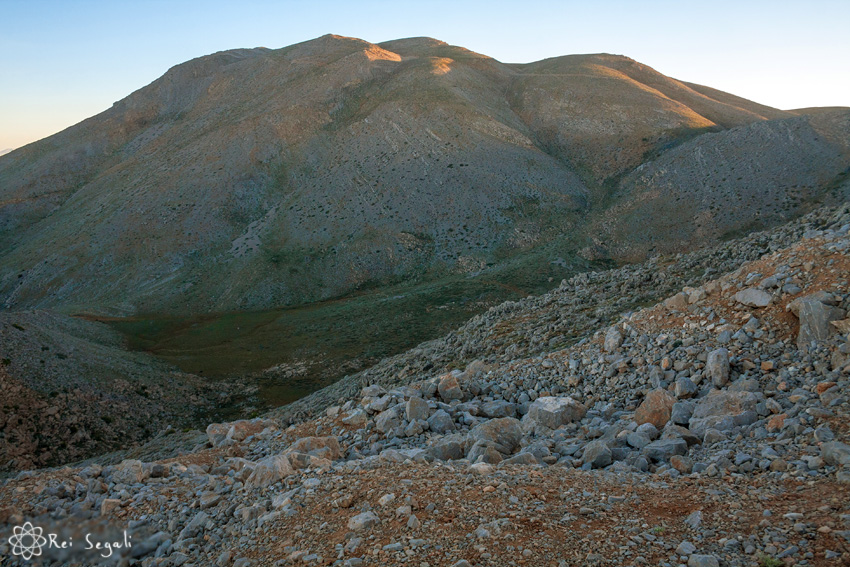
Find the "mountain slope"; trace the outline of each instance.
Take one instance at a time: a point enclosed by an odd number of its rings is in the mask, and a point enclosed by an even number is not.
[[[602,238],[596,223],[612,204],[628,208],[653,186],[618,185],[649,159],[659,159],[689,140],[698,139],[707,153],[724,139],[701,135],[795,116],[703,87],[680,83],[625,57],[606,55],[570,56],[515,66],[425,37],[375,44],[351,38],[326,36],[279,50],[243,49],[218,53],[179,65],[100,115],[0,158],[0,299],[7,309],[48,308],[105,315],[148,313],[194,313],[267,308],[321,300],[389,282],[430,280],[442,275],[474,273],[557,240],[563,257],[589,245],[615,257],[632,258],[647,252],[653,243],[621,254],[615,241],[630,230],[607,224]],[[758,167],[787,184],[812,183],[801,198],[819,198],[824,183],[849,164],[848,151],[826,136],[807,135],[798,145],[778,143],[777,153],[825,156],[816,164],[767,159]],[[778,206],[763,216],[765,226],[803,211],[805,202],[783,209],[782,202],[802,195],[764,195]],[[815,132],[835,127],[836,115],[802,117]],[[682,171],[695,167],[697,157],[681,150]],[[676,239],[677,245],[703,244],[702,234]],[[741,228],[734,218],[715,233]],[[665,186],[681,180],[674,173]]]

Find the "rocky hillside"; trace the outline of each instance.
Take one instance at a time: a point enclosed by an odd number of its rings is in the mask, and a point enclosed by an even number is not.
[[[658,255],[645,262],[611,270],[584,273],[562,282],[558,288],[541,296],[501,304],[476,317],[444,337],[423,343],[405,353],[385,359],[369,369],[342,379],[335,384],[280,409],[275,413],[284,419],[298,421],[356,394],[364,386],[374,384],[390,387],[427,377],[434,378],[454,369],[465,368],[470,364],[483,365],[502,364],[522,354],[537,354],[568,346],[585,339],[601,325],[608,324],[621,314],[651,305],[685,286],[698,286],[720,273],[737,270],[745,263],[790,246],[811,231],[840,226],[850,221],[850,209],[846,204],[836,208],[822,208],[796,220],[771,230],[753,233],[747,237],[690,253],[671,256]]]
[[[222,405],[234,406],[251,393],[240,380],[213,383],[183,372],[149,355],[126,351],[121,336],[104,325],[41,311],[28,312],[0,312],[0,392],[0,473],[4,472],[63,464],[139,444],[168,429],[170,433],[209,418]]]
[[[491,310],[441,342],[429,343],[361,378],[356,388],[335,390],[336,402],[311,416],[266,417],[209,425],[203,442],[188,450],[179,447],[197,439],[174,434],[171,445],[159,438],[159,457],[22,473],[0,485],[0,531],[7,538],[26,521],[63,539],[110,541],[113,561],[128,565],[341,565],[610,565],[660,564],[719,567],[754,565],[843,565],[850,562],[850,317],[850,208],[822,210],[783,229],[754,235],[731,246],[572,279],[551,294]],[[44,548],[43,564],[90,565],[93,550],[72,544],[62,549]],[[578,342],[569,345],[556,314],[582,313],[582,301],[605,295],[575,326]],[[443,373],[440,351],[454,346],[457,370]],[[0,549],[11,565],[26,565],[6,538]],[[647,289],[670,287],[665,301],[643,303]],[[436,373],[409,367],[428,350]],[[474,330],[490,329],[472,352]],[[466,364],[464,355],[482,357]]]
[[[679,82],[625,57],[608,55],[570,56],[515,66],[425,37],[375,44],[351,38],[328,36],[279,50],[245,49],[218,53],[181,64],[100,115],[0,158],[0,302],[9,309],[51,308],[65,312],[113,315],[249,310],[305,303],[402,280],[426,281],[443,275],[481,273],[555,240],[560,243],[545,263],[577,256],[638,260],[649,252],[709,244],[729,234],[773,225],[805,212],[813,203],[841,197],[830,193],[850,164],[846,110],[795,114],[776,110],[704,87]],[[757,225],[739,210],[757,210]]]

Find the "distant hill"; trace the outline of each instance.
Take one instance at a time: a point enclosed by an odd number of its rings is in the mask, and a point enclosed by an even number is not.
[[[278,50],[260,48],[225,51],[183,63],[104,112],[55,135],[11,152],[0,160],[0,304],[11,309],[48,308],[105,315],[252,310],[321,300],[393,282],[426,281],[447,274],[481,273],[557,240],[564,245],[546,263],[570,254],[618,261],[640,259],[653,251],[686,249],[791,218],[846,188],[842,180],[850,165],[847,110],[801,113],[781,111],[702,86],[676,81],[624,56],[574,55],[515,66],[426,37],[376,43],[330,35]]]

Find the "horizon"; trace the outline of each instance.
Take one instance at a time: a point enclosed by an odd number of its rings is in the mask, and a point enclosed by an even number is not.
[[[726,0],[714,4],[710,11],[661,0],[637,7],[623,1],[610,0],[589,6],[574,2],[525,2],[519,12],[510,2],[440,2],[411,6],[379,0],[357,4],[356,9],[337,1],[320,2],[306,8],[291,2],[244,1],[236,13],[220,0],[203,3],[150,1],[143,4],[89,0],[70,6],[57,0],[10,1],[0,28],[0,50],[17,55],[0,61],[0,154],[50,136],[108,109],[111,105],[162,76],[169,68],[194,58],[225,50],[261,46],[277,49],[332,33],[376,43],[402,38],[427,36],[475,51],[507,63],[525,63],[553,57],[589,53],[609,53],[627,56],[677,80],[700,84],[782,110],[811,107],[850,106],[850,40],[840,29],[850,16],[848,3],[824,0],[799,8],[795,3],[755,1],[743,7]]]

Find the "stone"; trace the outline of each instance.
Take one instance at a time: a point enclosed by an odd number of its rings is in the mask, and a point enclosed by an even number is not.
[[[557,397],[548,396],[541,397],[531,403],[527,414],[528,418],[543,426],[553,429],[557,429],[562,425],[576,421],[580,421],[586,415],[587,409],[584,405],[576,401],[570,397]]]
[[[670,459],[674,455],[686,455],[688,451],[688,443],[683,439],[660,439],[649,444],[642,449],[642,453],[649,459],[659,462],[664,462]]]
[[[114,467],[111,478],[115,483],[130,484],[135,484],[143,482],[147,478],[149,473],[146,469],[141,461],[131,459],[123,461]]]
[[[202,531],[208,528],[211,523],[210,515],[203,511],[198,511],[181,531],[178,536],[178,540],[182,540],[194,537]]]
[[[822,381],[817,384],[815,391],[819,396],[825,392],[830,390],[832,388],[837,385],[835,381]]]
[[[750,288],[737,292],[734,297],[735,301],[744,305],[755,308],[760,308],[767,307],[770,303],[772,298],[771,294],[757,288]]]
[[[121,505],[121,501],[118,499],[113,499],[107,498],[101,503],[101,507],[100,512],[102,516],[110,515],[114,510],[118,509]]]
[[[636,432],[631,432],[626,436],[626,440],[629,446],[639,450],[651,443],[650,439]]]
[[[361,409],[355,409],[342,418],[341,422],[346,425],[360,426],[365,425],[368,421],[368,416],[367,412]]]
[[[470,472],[484,476],[492,475],[493,469],[492,465],[482,462],[472,464],[469,468]]]
[[[247,480],[246,484],[255,487],[267,487],[277,482],[290,475],[295,474],[295,471],[290,462],[286,454],[281,454],[270,456],[258,461],[253,471]]]
[[[703,435],[702,444],[706,446],[710,446],[714,444],[723,442],[728,440],[727,436],[721,432],[716,429],[709,428],[705,430]]]
[[[379,456],[380,460],[388,462],[403,463],[409,460],[418,463],[429,462],[429,460],[433,460],[433,456],[427,450],[418,448],[404,449],[397,449],[389,448],[382,451]]]
[[[693,381],[686,377],[677,379],[675,386],[675,396],[680,399],[688,399],[694,397],[698,391],[698,387]]]
[[[348,528],[356,532],[360,532],[367,531],[380,523],[379,517],[374,512],[368,511],[356,515],[349,519],[348,524]]]
[[[495,400],[481,404],[480,409],[481,413],[488,418],[512,417],[516,417],[516,408],[515,404],[502,400]]]
[[[325,437],[307,437],[301,438],[291,445],[289,449],[291,451],[304,453],[321,458],[332,460],[336,460],[342,458],[342,453],[337,436],[327,436]]]
[[[442,434],[455,430],[455,426],[454,421],[450,415],[444,410],[440,409],[435,412],[428,420],[429,428],[433,433]]]
[[[291,466],[295,469],[318,468],[327,469],[332,467],[333,463],[331,460],[300,452],[288,450],[286,454]]]
[[[757,421],[758,416],[755,410],[759,398],[757,394],[745,391],[714,390],[696,404],[693,414],[689,422],[689,429],[696,435],[700,437],[704,436],[706,430],[710,428],[720,431],[728,431],[738,426],[748,425]]]
[[[669,420],[671,416],[673,406],[676,402],[676,398],[664,389],[657,389],[648,393],[644,400],[635,412],[634,419],[637,424],[650,423],[658,429],[662,429]]]
[[[821,444],[821,456],[826,463],[831,466],[850,466],[850,445],[836,441],[833,441]]]
[[[615,325],[607,330],[604,340],[604,348],[607,353],[615,352],[623,344],[623,336]]]
[[[719,561],[715,556],[711,555],[690,555],[688,562],[688,567],[719,567]]]
[[[787,413],[782,413],[780,414],[774,415],[769,418],[765,427],[768,432],[777,432],[781,430],[784,426],[785,421],[787,418]]]
[[[683,439],[689,447],[701,443],[702,439],[698,437],[688,429],[670,422],[665,427],[662,433],[662,439]]]
[[[601,440],[597,440],[589,442],[585,447],[582,459],[583,463],[590,464],[591,468],[602,468],[609,465],[613,462],[612,452],[605,442]]]
[[[463,458],[466,453],[464,440],[457,436],[451,435],[437,439],[428,449],[428,452],[434,459],[442,461],[455,460]]]
[[[635,432],[646,437],[651,441],[657,439],[659,435],[659,431],[657,427],[651,423],[644,423],[639,425],[635,430]]]
[[[703,515],[701,510],[697,510],[688,515],[684,521],[684,522],[690,529],[696,530],[700,527],[702,523]]]
[[[214,447],[220,446],[226,440],[230,428],[228,423],[212,423],[207,426],[206,433],[210,444]]]
[[[385,434],[400,426],[401,424],[401,419],[397,408],[393,407],[385,410],[378,414],[375,418],[375,428],[380,432]]]
[[[677,455],[673,455],[670,459],[670,465],[679,472],[683,474],[691,474],[693,467],[693,462],[691,459],[684,456]]]
[[[222,499],[222,496],[214,492],[205,492],[200,496],[199,501],[199,507],[203,510],[214,507],[220,503]]]
[[[526,465],[539,464],[539,460],[533,454],[525,452],[521,452],[511,457],[501,461],[501,464],[508,465]]]
[[[687,541],[682,541],[676,549],[675,553],[680,556],[689,556],[696,551],[696,547],[691,543]]]
[[[730,372],[729,353],[727,349],[723,348],[719,348],[710,352],[707,357],[705,370],[707,375],[711,378],[713,385],[719,388],[727,384],[729,380]]]
[[[842,309],[824,303],[816,297],[811,295],[794,300],[788,305],[788,309],[799,318],[799,328],[797,340],[797,347],[801,350],[807,350],[811,343],[826,340],[837,329],[829,323],[844,319],[845,313]]]
[[[381,386],[377,384],[373,384],[363,388],[361,392],[361,397],[366,398],[376,398],[384,395],[388,392]]]
[[[427,420],[430,414],[430,409],[428,404],[424,399],[417,397],[411,397],[406,404],[406,419],[411,422],[418,420]]]
[[[698,302],[702,301],[707,298],[708,295],[705,289],[698,288],[687,292],[688,294],[688,303],[691,304],[700,303]]]
[[[467,457],[472,463],[480,463],[497,464],[503,460],[502,454],[497,450],[492,442],[488,441],[477,441],[471,448]]]
[[[442,399],[447,402],[454,400],[461,400],[463,397],[463,393],[456,377],[452,373],[441,376],[438,385],[438,391]]]
[[[689,299],[689,293],[681,292],[670,297],[664,301],[664,305],[669,308],[675,310],[680,311],[684,311],[687,309],[690,302]]]
[[[836,331],[845,336],[850,335],[850,318],[839,320],[834,320],[829,323]]]
[[[425,428],[422,421],[410,421],[404,430],[404,435],[408,437],[414,437],[424,432]],[[428,422],[424,422],[426,426]]]
[[[257,418],[250,420],[240,420],[230,423],[226,439],[240,442],[253,435],[255,435],[270,427],[276,429],[277,423],[271,420]]]
[[[163,478],[169,476],[171,471],[171,467],[170,464],[151,463],[148,468],[150,478]]]
[[[684,402],[680,401],[675,403],[672,409],[670,420],[673,423],[679,425],[687,425],[693,413],[695,405],[693,402]]]
[[[470,438],[474,441],[484,440],[492,442],[494,448],[503,454],[508,455],[513,453],[520,445],[520,441],[522,437],[522,430],[520,421],[514,418],[506,417],[504,418],[498,418],[487,421],[476,426],[470,431]]]

